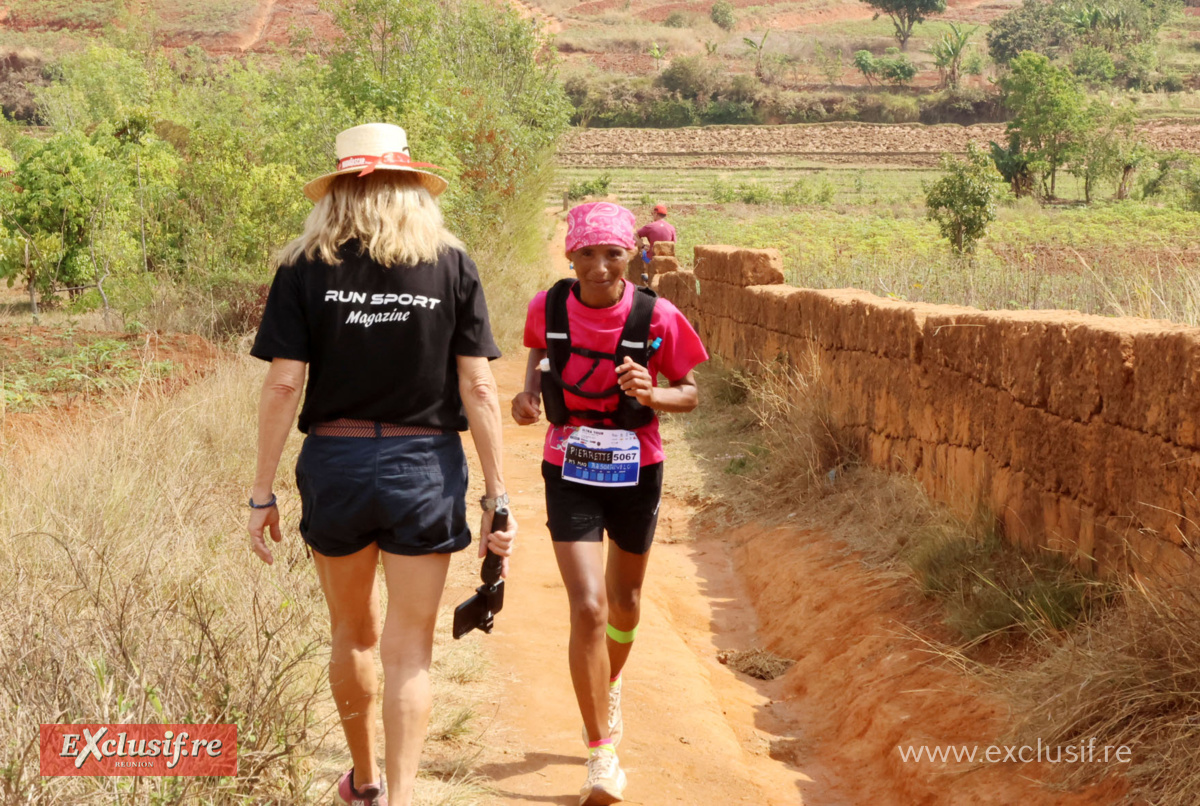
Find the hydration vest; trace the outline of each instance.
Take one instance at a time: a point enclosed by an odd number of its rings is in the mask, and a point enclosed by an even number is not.
[[[657,295],[647,288],[637,287],[633,295],[632,306],[621,333],[615,353],[605,353],[574,346],[571,341],[567,304],[576,279],[566,278],[557,282],[547,293],[545,314],[547,353],[550,371],[541,373],[541,391],[546,418],[554,425],[566,425],[570,417],[595,421],[598,426],[609,424],[618,428],[632,430],[649,424],[655,418],[655,411],[622,391],[618,383],[601,391],[585,391],[580,388],[598,369],[602,361],[611,361],[616,366],[622,364],[626,355],[641,366],[647,366],[652,352],[649,343],[650,326]],[[593,400],[617,399],[616,411],[603,411],[591,409],[571,410],[566,406],[564,390],[578,397]],[[571,355],[576,355],[592,360],[592,366],[577,382],[570,384],[564,381],[562,374]]]

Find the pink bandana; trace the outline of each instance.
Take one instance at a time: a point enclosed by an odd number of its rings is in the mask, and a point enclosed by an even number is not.
[[[617,245],[633,250],[636,246],[634,234],[635,226],[635,216],[630,210],[610,202],[594,202],[577,206],[568,212],[568,232],[566,238],[566,252],[570,253],[584,247],[608,244]]]

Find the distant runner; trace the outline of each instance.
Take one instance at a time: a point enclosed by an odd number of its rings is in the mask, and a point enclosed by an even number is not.
[[[582,806],[616,803],[622,799],[626,780],[615,751],[624,730],[620,705],[622,671],[631,649],[640,617],[640,593],[657,522],[663,479],[663,452],[656,411],[689,412],[698,404],[693,368],[709,358],[698,336],[674,305],[623,279],[636,248],[633,213],[610,202],[580,205],[569,212],[566,251],[578,279],[562,279],[548,292],[540,292],[529,304],[523,343],[530,348],[524,389],[512,402],[512,417],[521,426],[536,423],[544,406],[549,425],[542,466],[550,535],[571,606],[570,668],[589,750],[588,775],[579,800]],[[610,538],[607,569],[602,546],[605,530]],[[657,385],[660,373],[671,383],[668,389]]]
[[[655,243],[662,241],[673,242],[677,240],[675,227],[666,221],[668,209],[665,204],[659,203],[654,208],[654,220],[637,231],[638,247],[643,257],[643,261],[647,263],[652,256],[652,248]],[[647,248],[646,241],[649,245]]]

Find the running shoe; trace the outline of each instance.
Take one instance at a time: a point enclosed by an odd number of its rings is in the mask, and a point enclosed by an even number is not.
[[[626,773],[620,768],[616,753],[610,745],[594,749],[591,753],[587,762],[587,780],[580,792],[580,806],[608,806],[622,801],[624,789],[627,783]]]
[[[387,798],[385,789],[379,784],[370,784],[358,789],[352,785],[353,768],[341,777],[338,783],[335,799],[335,806],[387,806]]]
[[[608,717],[609,737],[614,748],[620,743],[623,733],[623,719],[621,709],[621,691],[623,683],[623,675],[615,684],[609,686],[608,707]],[[590,742],[585,725],[582,730],[582,737],[585,745]]]

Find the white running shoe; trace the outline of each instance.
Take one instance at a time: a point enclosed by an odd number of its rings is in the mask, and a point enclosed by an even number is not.
[[[580,792],[580,806],[608,806],[622,801],[627,780],[625,772],[620,768],[617,756],[610,745],[594,749],[587,762],[587,780]]]
[[[620,743],[623,733],[623,719],[621,709],[621,691],[623,683],[623,676],[617,679],[616,684],[609,687],[608,706],[608,717],[609,737],[614,748]],[[582,729],[582,736],[585,746],[591,741],[588,735],[586,725]]]

